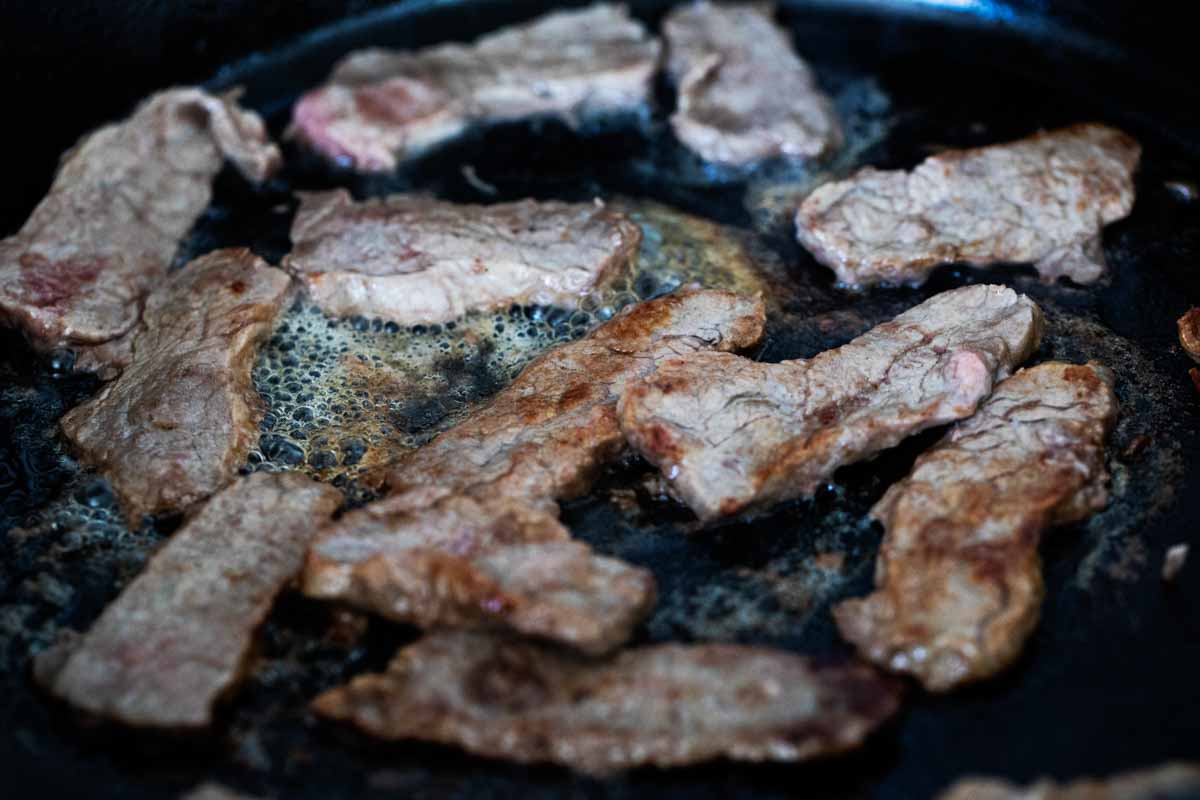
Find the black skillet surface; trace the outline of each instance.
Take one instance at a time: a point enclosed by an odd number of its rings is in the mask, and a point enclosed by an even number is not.
[[[83,729],[31,688],[27,660],[59,626],[86,627],[175,521],[163,520],[138,532],[90,537],[62,525],[30,539],[8,532],[0,567],[0,797],[169,797],[205,778],[272,797],[928,797],[965,772],[996,774],[1019,780],[1104,773],[1200,755],[1200,567],[1190,562],[1173,586],[1163,586],[1157,571],[1167,545],[1200,539],[1200,406],[1175,339],[1174,319],[1200,298],[1200,201],[1186,197],[1200,179],[1200,128],[1194,114],[1195,90],[1116,46],[998,4],[964,1],[953,14],[925,4],[787,4],[780,14],[830,90],[845,96],[871,77],[891,105],[868,112],[889,123],[888,135],[866,147],[854,162],[907,167],[939,146],[981,144],[1084,118],[1111,121],[1138,137],[1146,147],[1134,215],[1104,233],[1113,279],[1096,288],[1042,287],[1022,268],[967,272],[945,268],[921,291],[885,291],[858,299],[830,289],[828,275],[776,230],[763,238],[787,263],[801,292],[760,356],[770,360],[811,355],[939,290],[977,280],[1003,281],[1032,294],[1051,311],[1050,335],[1036,358],[1097,358],[1116,368],[1124,411],[1110,451],[1115,503],[1090,523],[1053,533],[1044,551],[1048,592],[1042,623],[1015,669],[995,681],[943,698],[911,691],[906,710],[856,755],[800,766],[715,765],[668,772],[645,770],[600,783],[556,769],[514,767],[422,745],[381,745],[313,720],[302,711],[306,698],[354,673],[379,667],[412,632],[376,622],[354,647],[339,645],[328,608],[287,598],[265,628],[259,662],[213,738],[180,740]],[[597,491],[563,509],[571,529],[600,548],[654,569],[664,597],[659,610],[638,636],[642,641],[721,638],[781,646],[824,658],[846,655],[827,614],[832,599],[865,592],[880,531],[864,521],[865,510],[935,436],[930,433],[868,464],[843,470],[816,499],[684,537],[687,513],[642,493],[632,512],[611,491],[637,484],[645,469],[636,463],[614,467]],[[286,221],[270,211],[293,190],[346,182],[361,194],[423,187],[455,200],[482,200],[458,169],[469,162],[505,196],[629,195],[657,199],[730,224],[749,226],[742,180],[704,173],[680,154],[662,129],[592,131],[580,136],[548,124],[503,126],[469,138],[387,179],[360,180],[334,175],[295,154],[285,178],[258,195],[223,175],[214,205],[187,250],[246,243],[275,259],[286,249]],[[61,491],[75,491],[102,516],[110,503],[102,489],[79,481],[52,437],[55,418],[96,388],[89,376],[57,374],[8,336],[0,353],[0,530],[28,524]],[[473,35],[538,12],[543,3],[410,3],[312,35],[287,49],[239,63],[217,76],[214,86],[244,84],[247,102],[270,115],[277,133],[297,92],[318,81],[341,52],[371,43],[406,47]],[[825,582],[810,569],[813,555],[841,553],[841,578]],[[804,321],[829,312],[853,323],[821,329]],[[33,191],[4,223],[9,233],[38,198]],[[634,5],[653,24],[665,3]]]

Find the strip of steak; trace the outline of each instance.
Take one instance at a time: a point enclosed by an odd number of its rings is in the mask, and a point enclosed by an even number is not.
[[[312,298],[327,313],[337,316],[360,315],[383,318],[407,325],[450,321],[473,309],[491,309],[529,303],[574,307],[586,292],[628,267],[636,256],[641,239],[640,228],[625,216],[591,204],[525,201],[486,206],[453,204],[423,197],[398,195],[356,204],[343,188],[331,192],[301,195],[301,204],[292,228],[293,250],[284,265],[304,282]]]
[[[330,159],[363,171],[390,171],[402,160],[458,135],[474,123],[507,121],[540,114],[552,115],[573,123],[585,115],[635,111],[648,105],[661,47],[622,5],[597,4],[584,9],[558,12],[484,36],[470,45],[446,44],[409,53],[370,49],[351,54],[334,69],[330,83],[303,96],[293,111],[293,134]]]
[[[669,295],[634,306],[580,340],[556,348],[531,362],[511,385],[466,420],[401,458],[390,470],[391,497],[345,516],[321,534],[311,551],[303,579],[309,595],[346,601],[391,618],[424,626],[506,627],[569,644],[584,651],[601,652],[620,644],[654,604],[654,583],[648,572],[594,554],[582,543],[572,542],[555,518],[558,500],[585,492],[598,468],[624,448],[614,408],[625,382],[649,373],[661,359],[706,348],[747,348],[761,337],[765,319],[763,301],[720,291],[695,291]]]
[[[678,90],[678,108],[670,120],[675,133],[682,143],[706,160],[731,165],[744,165],[774,157],[797,159],[817,157],[841,145],[841,129],[831,102],[820,90],[809,67],[794,53],[788,33],[773,22],[770,5],[723,5],[704,1],[677,6],[666,18],[662,26],[668,54],[667,69]]]
[[[693,645],[668,644],[625,651],[606,661],[585,660],[553,647],[480,634],[448,632],[430,635],[401,650],[384,674],[362,676],[315,699],[313,709],[326,717],[350,721],[372,735],[388,739],[417,739],[455,745],[477,754],[519,762],[555,762],[587,773],[602,774],[642,765],[677,766],[723,757],[749,761],[794,761],[852,749],[899,708],[899,685],[855,661],[816,668],[805,659],[785,652],[721,644]]]
[[[669,295],[634,306],[578,341],[555,348],[531,362],[514,381],[483,408],[423,446],[402,456],[390,471],[389,484],[396,492],[420,486],[444,487],[481,501],[517,499],[535,506],[552,507],[555,500],[573,497],[586,491],[597,468],[624,448],[615,405],[628,383],[651,374],[656,366],[671,359],[708,350],[730,351],[753,346],[762,335],[766,314],[761,300],[722,291],[692,291]]]
[[[939,800],[1184,800],[1200,795],[1200,765],[1181,763],[1172,763],[1156,767],[1124,773],[1104,779],[1082,779],[1063,784],[1056,784],[1048,779],[1040,780],[1031,786],[1020,787],[1006,781],[982,778],[968,778],[957,782],[948,790],[939,796]]]
[[[1193,360],[1200,362],[1200,307],[1192,307],[1177,321],[1178,331],[1178,337],[1181,345]]]
[[[267,338],[286,301],[291,279],[244,249],[228,249],[202,256],[171,276],[147,300],[142,329],[134,339],[134,361],[118,379],[104,386],[92,400],[72,410],[62,419],[61,428],[82,461],[107,477],[130,519],[135,524],[145,514],[181,509],[210,495],[231,481],[256,440],[262,412],[261,404],[250,375],[259,345]]]
[[[628,387],[619,404],[620,426],[630,444],[661,469],[675,493],[703,519],[728,515],[813,493],[840,466],[865,459],[920,431],[972,415],[994,384],[1030,355],[1040,341],[1042,315],[1035,303],[1005,287],[977,285],[942,293],[841,347],[809,359],[767,364],[728,354],[702,353],[662,361],[653,375]]]
[[[312,597],[338,599],[394,619],[424,627],[505,628],[566,643],[585,652],[600,653],[620,645],[654,605],[655,587],[651,573],[593,553],[587,545],[573,540],[553,515],[515,502],[496,501],[485,506],[469,498],[434,489],[396,495],[347,514],[324,530],[309,554],[303,588]]]
[[[842,634],[869,660],[894,671],[913,675],[932,691],[943,691],[992,676],[1012,663],[1036,625],[1044,592],[1038,550],[1042,532],[1050,526],[1078,521],[1108,504],[1103,444],[1118,415],[1111,375],[1106,368],[1051,362],[1021,371],[1001,384],[973,417],[957,424],[940,444],[919,458],[908,478],[890,488],[871,513],[887,530],[877,563],[875,594],[843,602],[833,611]]]
[[[233,688],[243,673],[255,630],[268,613],[278,592],[300,571],[304,553],[320,523],[331,516],[341,501],[341,492],[300,475],[259,473],[246,477],[213,498],[156,553],[143,571],[103,613],[87,634],[37,655],[34,676],[47,690],[86,712],[132,725],[167,728],[197,728],[211,724],[214,703]]]
[[[228,157],[249,180],[263,181],[280,165],[280,155],[257,114],[239,108],[232,97],[215,97],[195,88],[166,90],[149,98],[127,119],[92,132],[64,155],[51,189],[18,233],[0,242],[0,320],[21,327],[31,342],[42,350],[64,347],[85,349],[83,366],[98,368],[109,378],[128,362],[128,341],[116,342],[135,328],[143,297],[165,278],[178,245],[210,202],[212,181]]]
[[[797,238],[819,262],[834,270],[840,283],[850,287],[922,283],[937,265],[955,262],[979,266],[1002,262],[1031,262],[1047,282],[1063,276],[1081,284],[1096,281],[1106,269],[1099,236],[1104,225],[1129,215],[1134,201],[1133,175],[1140,157],[1140,145],[1124,133],[1101,124],[1080,124],[1009,143],[969,150],[948,151],[927,159],[911,172],[864,169],[849,179],[822,185],[803,201],[796,215]]]

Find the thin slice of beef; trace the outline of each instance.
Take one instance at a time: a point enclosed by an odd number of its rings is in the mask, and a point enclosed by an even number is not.
[[[400,161],[454,137],[474,123],[513,120],[538,114],[552,115],[573,123],[588,115],[635,111],[648,105],[661,47],[622,5],[597,4],[584,9],[561,11],[484,36],[470,45],[446,44],[413,52],[399,52],[371,49],[352,54],[337,66],[328,84],[305,95],[293,109],[293,134],[329,158],[364,171],[387,171]]]
[[[994,381],[1005,377],[1038,346],[1043,318],[1034,302],[1002,286],[977,285],[942,293],[845,345],[810,359],[767,364],[728,354],[700,353],[661,361],[653,375],[628,387],[619,405],[621,428],[631,445],[661,469],[674,491],[704,520],[810,494],[840,466],[865,459],[922,430],[969,416],[991,391]]]
[[[928,159],[911,171],[881,171],[868,167],[849,179],[822,185],[804,200],[796,215],[797,237],[818,261],[834,270],[841,284],[852,287],[922,283],[937,265],[954,262],[983,266],[1000,262],[1032,262],[1045,280],[1067,277],[1079,283],[1090,283],[1102,276],[1106,267],[1099,237],[1103,226],[1128,215],[1134,203],[1133,175],[1141,155],[1138,143],[1120,131],[1100,124],[1080,124],[1009,143],[969,150],[947,151]]]
[[[656,590],[650,572],[595,554],[582,542],[573,541],[555,516],[517,502],[498,501],[485,506],[473,500],[437,489],[400,494],[347,514],[323,531],[309,554],[303,588],[310,597],[338,599],[394,619],[424,627],[508,628],[525,634],[556,640],[592,654],[607,651],[627,640],[633,628],[653,606]]]
[[[1200,362],[1200,307],[1191,307],[1177,322],[1179,340],[1186,353],[1195,361]]]
[[[938,800],[1184,800],[1200,796],[1200,764],[1170,763],[1160,766],[1128,772],[1105,778],[1085,778],[1059,784],[1049,779],[1042,779],[1029,786],[1018,786],[1003,780],[973,777],[962,779],[938,796]]]
[[[387,479],[394,494],[331,525],[314,544],[304,575],[305,592],[318,597],[343,600],[381,614],[425,626],[504,626],[596,653],[619,645],[654,604],[654,583],[648,572],[593,554],[585,545],[571,541],[556,520],[557,500],[585,492],[599,467],[624,448],[614,404],[626,382],[650,372],[661,359],[708,348],[732,349],[750,346],[762,335],[765,313],[761,300],[719,291],[693,291],[666,296],[634,306],[580,340],[554,349],[530,363],[513,383],[463,422],[398,460]]]
[[[149,98],[127,119],[92,132],[64,155],[51,189],[18,233],[0,242],[0,321],[21,327],[31,342],[43,351],[63,346],[82,350],[81,366],[100,369],[109,378],[129,361],[129,335],[137,324],[144,296],[164,279],[181,241],[210,202],[212,181],[228,157],[249,180],[264,181],[280,164],[280,155],[257,115],[238,107],[233,96],[215,97],[193,87],[167,90]]]
[[[668,55],[667,69],[678,90],[678,109],[670,119],[678,139],[707,161],[742,166],[773,157],[797,159],[818,157],[842,144],[841,128],[830,100],[821,92],[809,67],[796,55],[787,32],[772,21],[772,8],[765,4],[721,4],[703,1],[679,6],[666,17],[662,27]]]
[[[62,430],[82,461],[108,478],[130,520],[135,523],[145,514],[181,509],[214,493],[232,480],[256,440],[262,412],[261,401],[252,385],[251,372],[259,345],[266,339],[286,300],[291,281],[285,273],[271,267],[245,249],[229,249],[203,256],[169,277],[147,300],[142,329],[134,339],[134,361],[117,380],[104,386],[94,398],[69,412],[62,420]]]
[[[991,676],[1013,663],[1036,624],[1044,592],[1038,548],[1042,532],[1049,526],[1079,521],[1107,504],[1104,440],[1115,422],[1118,406],[1106,368],[1051,362],[1021,371],[1001,384],[973,417],[957,424],[939,445],[919,458],[908,478],[890,488],[871,513],[887,529],[876,567],[876,592],[865,598],[845,601],[833,610],[840,630],[866,658],[893,671],[915,675],[930,691],[944,691]]]
[[[899,708],[899,685],[855,661],[817,667],[802,657],[779,651],[720,644],[692,645],[668,644],[625,651],[608,660],[586,660],[551,647],[480,634],[449,632],[431,635],[401,650],[384,674],[362,676],[317,698],[312,705],[319,715],[352,722],[372,735],[389,739],[417,739],[455,745],[476,754],[519,762],[555,762],[587,773],[602,774],[642,765],[677,766],[723,757],[749,761],[797,761],[852,749]]]
[[[712,290],[683,292],[651,300],[632,307],[578,341],[560,346],[532,361],[513,382],[486,405],[424,446],[401,457],[390,471],[389,484],[396,492],[422,486],[443,487],[481,501],[514,499],[544,508],[586,491],[596,470],[623,449],[624,441],[617,421],[616,404],[628,383],[651,374],[656,366],[671,359],[708,350],[730,351],[753,346],[762,335],[766,315],[761,299]]]
[[[345,189],[301,196],[301,205],[292,227],[293,250],[284,265],[304,282],[317,305],[334,316],[362,315],[387,319],[406,325],[450,321],[473,309],[490,309],[532,303],[574,308],[586,292],[629,267],[641,241],[640,228],[626,217],[597,205],[528,200],[487,206],[453,204],[424,197],[401,195],[355,203]]]
[[[39,654],[35,660],[35,677],[46,689],[82,711],[131,725],[176,729],[205,727],[211,723],[214,704],[232,689],[244,673],[255,630],[268,613],[278,592],[295,576],[317,527],[335,511],[342,497],[338,491],[299,475],[258,473],[241,480],[212,499],[172,537],[84,635]]]

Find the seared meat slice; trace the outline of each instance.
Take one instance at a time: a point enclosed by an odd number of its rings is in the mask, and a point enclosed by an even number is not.
[[[382,317],[405,325],[443,322],[457,318],[469,310],[505,307],[513,303],[533,303],[573,307],[588,290],[628,267],[641,241],[640,228],[625,216],[591,204],[525,201],[487,206],[459,205],[416,196],[398,196],[355,203],[345,190],[304,195],[292,229],[293,250],[284,265],[303,280],[315,302],[330,315]]]
[[[877,564],[875,594],[842,603],[833,611],[841,632],[867,658],[894,671],[911,674],[932,691],[943,691],[996,674],[1013,662],[1038,619],[1043,592],[1038,546],[1043,529],[1080,520],[1108,504],[1103,443],[1118,414],[1110,373],[1105,368],[1052,362],[1024,370],[1001,383],[973,417],[957,424],[939,445],[919,458],[908,478],[890,488],[871,513],[887,530]]]
[[[581,543],[571,542],[555,518],[556,500],[586,491],[597,468],[624,446],[615,415],[615,402],[626,382],[649,372],[663,358],[700,349],[749,347],[761,337],[765,314],[761,300],[719,291],[695,291],[666,296],[635,306],[578,341],[554,348],[529,364],[512,384],[470,417],[399,460],[387,478],[394,495],[347,516],[323,532],[312,549],[303,580],[307,594],[344,600],[384,615],[426,626],[506,626],[597,653],[620,644],[654,603],[654,585],[649,573],[594,554]]]
[[[1179,342],[1186,352],[1195,360],[1200,362],[1200,308],[1194,306],[1177,321]]]
[[[639,23],[630,18],[624,5],[597,4],[585,9],[559,12],[484,36],[470,45],[446,44],[409,53],[370,49],[351,54],[335,68],[329,84],[305,95],[294,108],[293,129],[296,136],[327,157],[364,171],[390,171],[399,161],[456,136],[473,123],[512,120],[545,113],[573,123],[585,115],[639,110],[649,102],[660,46]]]
[[[810,359],[766,364],[727,354],[701,353],[661,361],[653,375],[628,387],[618,406],[621,428],[631,445],[662,470],[675,492],[704,520],[812,493],[837,467],[867,458],[922,430],[971,415],[997,379],[1005,377],[1039,345],[1042,314],[1032,301],[1004,287],[977,285],[942,293],[845,345]]]
[[[58,347],[83,348],[82,366],[99,369],[109,378],[129,361],[129,340],[118,341],[136,327],[142,298],[164,278],[181,241],[210,202],[212,181],[228,157],[249,180],[262,181],[280,165],[280,155],[257,114],[239,108],[232,97],[217,98],[198,89],[182,88],[165,91],[149,98],[126,120],[92,132],[65,154],[51,189],[19,232],[0,243],[0,319],[21,327],[34,346],[46,350]]]
[[[712,349],[726,351],[750,347],[761,338],[765,317],[762,301],[721,291],[690,291],[666,296],[634,306],[578,341],[555,348],[531,362],[511,384],[484,407],[422,447],[403,456],[390,471],[389,483],[395,491],[421,486],[443,487],[484,501],[514,498],[533,505],[553,508],[553,501],[586,492],[595,470],[625,446],[616,417],[616,403],[628,382],[653,373],[655,366],[669,359]]]
[[[796,214],[797,238],[820,262],[834,270],[841,284],[857,288],[878,284],[921,284],[937,265],[954,262],[983,266],[998,262],[1032,262],[1045,281],[1065,276],[1081,284],[1097,280],[1105,271],[1099,233],[1104,225],[1127,216],[1134,203],[1133,174],[1141,155],[1138,143],[1122,132],[1100,124],[1081,124],[1004,144],[931,156],[911,172],[864,169],[850,179],[822,185],[804,200]]]
[[[300,569],[305,551],[319,525],[331,516],[342,498],[338,491],[299,475],[258,473],[243,479],[214,498],[155,554],[144,570],[103,613],[87,634],[37,655],[34,676],[45,688],[81,710],[131,725],[167,728],[196,728],[211,724],[213,704],[234,687],[243,673],[255,630],[268,613],[277,594]]]
[[[1152,768],[1129,772],[1104,779],[1083,779],[1064,784],[1057,784],[1046,778],[1030,786],[1019,787],[1006,781],[981,778],[969,778],[956,782],[949,790],[938,796],[940,800],[1182,800],[1200,795],[1200,766],[1192,764],[1174,763]]]
[[[229,249],[203,256],[169,277],[163,286],[149,296],[143,316],[143,327],[134,340],[135,359],[116,381],[106,385],[93,399],[64,415],[61,428],[83,462],[95,468],[108,479],[134,524],[145,514],[183,508],[214,493],[232,480],[257,438],[262,405],[250,379],[257,348],[266,339],[286,300],[291,281],[285,273],[272,268],[245,249]]]
[[[779,651],[719,644],[685,646],[670,644],[625,651],[606,661],[585,660],[549,646],[474,633],[447,632],[428,636],[401,650],[384,674],[362,676],[317,698],[312,707],[323,716],[351,721],[372,735],[390,739],[417,739],[455,745],[478,754],[520,762],[556,762],[587,773],[607,773],[640,765],[677,766],[722,757],[751,761],[795,761],[854,748],[899,706],[899,685],[856,662],[816,667],[801,657]]]
[[[497,501],[486,506],[442,490],[418,490],[385,499],[349,513],[324,530],[310,552],[303,587],[309,596],[342,600],[391,618],[425,627],[507,627],[525,634],[557,640],[588,652],[603,652],[621,644],[654,604],[654,580],[648,572],[593,553],[584,543],[573,541],[554,516],[516,502]]]
[[[793,50],[788,33],[773,22],[770,5],[723,5],[704,1],[678,6],[662,23],[668,56],[667,69],[678,90],[678,109],[670,121],[678,139],[705,160],[732,165],[743,165],[773,157],[812,158],[838,147],[842,141],[841,130],[830,100],[819,90],[812,72]]]

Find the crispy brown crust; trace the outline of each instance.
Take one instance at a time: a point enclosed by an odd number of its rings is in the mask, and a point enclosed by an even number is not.
[[[893,486],[871,512],[887,529],[877,565],[875,594],[844,602],[833,610],[841,632],[866,658],[889,669],[915,676],[931,691],[943,691],[992,676],[1013,662],[1036,624],[1044,591],[1038,547],[1044,529],[1081,519],[1108,504],[1103,443],[1118,414],[1111,375],[1105,368],[1051,362],[1021,371],[1001,384],[973,417],[957,425],[939,445],[920,457],[907,479]]]
[[[431,635],[400,651],[385,674],[362,676],[315,699],[313,709],[325,717],[349,721],[371,734],[385,739],[417,739],[454,745],[481,755],[520,762],[555,762],[586,773],[604,774],[641,765],[676,766],[722,757],[750,761],[797,761],[852,749],[899,708],[900,685],[853,661],[817,667],[801,657],[779,651],[718,644],[688,646],[672,644],[628,650],[604,661],[591,661],[545,646],[487,635],[449,632]]]
[[[1186,352],[1195,360],[1200,362],[1200,307],[1193,307],[1178,320],[1178,334],[1180,343]]]
[[[400,459],[389,472],[392,495],[331,525],[314,545],[304,576],[305,591],[312,596],[343,600],[383,615],[427,627],[504,627],[568,644],[586,652],[603,652],[618,646],[652,607],[656,591],[650,573],[598,555],[569,536],[556,519],[557,501],[587,491],[599,467],[624,448],[614,408],[626,382],[649,372],[661,358],[707,348],[737,348],[752,345],[762,334],[766,314],[761,300],[718,291],[693,291],[666,296],[634,306],[578,341],[555,348],[530,363],[513,383],[467,419]]]
[[[347,514],[324,530],[309,555],[301,588],[312,597],[337,599],[390,618],[424,627],[503,628],[562,642],[588,653],[603,653],[621,644],[654,605],[655,585],[651,572],[594,554],[584,543],[575,541],[553,515],[510,501],[494,501],[484,506],[469,498],[440,491],[417,490],[380,501]]]
[[[700,352],[663,360],[652,374],[629,385],[617,407],[622,431],[631,445],[663,472],[680,498],[703,520],[753,509],[811,493],[841,465],[866,458],[921,430],[968,416],[992,388],[993,379],[1004,377],[1035,349],[1040,339],[1042,316],[1035,303],[1005,287],[979,285],[942,293],[845,345],[807,360],[767,364],[725,353]]]
[[[596,469],[623,449],[624,443],[616,416],[616,401],[628,383],[652,372],[657,362],[702,350],[732,350],[750,347],[760,339],[766,319],[762,300],[719,291],[693,291],[669,295],[634,306],[579,341],[558,347],[530,363],[510,386],[460,424],[436,437],[427,445],[402,457],[390,471],[389,483],[396,492],[420,486],[439,486],[480,499],[519,499],[535,506],[579,495],[590,486]]]
[[[175,273],[147,301],[142,330],[134,340],[135,360],[116,380],[105,386],[95,398],[64,415],[60,427],[82,461],[107,477],[130,520],[136,525],[145,514],[186,508],[230,483],[256,440],[263,408],[250,376],[257,351],[286,302],[291,282],[285,272],[272,268],[245,249],[229,249],[208,254]]]

